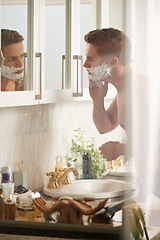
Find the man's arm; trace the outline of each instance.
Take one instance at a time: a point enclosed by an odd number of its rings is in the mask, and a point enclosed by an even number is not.
[[[95,124],[98,131],[102,134],[107,133],[111,131],[116,128],[119,124],[118,122],[117,111],[117,104],[116,97],[106,111],[104,105],[104,99],[103,102],[94,102],[93,105],[93,120]]]
[[[115,98],[107,110],[105,109],[104,102],[104,97],[106,96],[108,89],[108,83],[104,82],[106,83],[100,89],[99,87],[94,85],[89,87],[90,94],[92,98],[93,102],[93,120],[96,127],[99,132],[99,133],[103,134],[111,131],[116,128],[119,124],[118,120],[117,105],[117,97]]]

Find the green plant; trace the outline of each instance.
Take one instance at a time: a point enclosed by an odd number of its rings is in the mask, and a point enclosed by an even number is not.
[[[90,141],[86,140],[85,139],[85,132],[79,128],[75,130],[74,129],[75,134],[73,139],[72,140],[71,152],[65,156],[67,161],[67,167],[71,167],[77,160],[77,154],[78,152],[81,156],[81,163],[79,164],[82,164],[82,158],[85,152],[89,153],[91,157],[92,167],[92,174],[96,175],[97,177],[101,177],[106,172],[106,168],[105,161],[97,148],[95,144],[95,141],[93,137]]]

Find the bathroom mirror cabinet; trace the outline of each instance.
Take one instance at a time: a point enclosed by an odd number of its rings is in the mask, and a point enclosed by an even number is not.
[[[0,25],[2,29],[9,29],[18,31],[24,38],[23,42],[25,54],[24,64],[26,81],[27,83],[24,91],[0,91],[0,107],[30,105],[50,103],[62,101],[70,101],[81,100],[85,98],[88,85],[88,80],[87,73],[83,67],[83,63],[85,59],[85,48],[86,44],[84,40],[84,35],[91,30],[98,28],[111,26],[123,29],[123,17],[124,0],[49,0],[1,0],[0,10],[1,14]],[[115,11],[115,14],[110,14]]]

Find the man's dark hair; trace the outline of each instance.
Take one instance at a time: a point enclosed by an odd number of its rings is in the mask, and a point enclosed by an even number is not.
[[[85,35],[84,39],[86,42],[91,44],[97,47],[97,53],[102,56],[104,57],[117,56],[122,64],[124,64],[130,61],[130,53],[131,49],[130,42],[126,35],[121,31],[117,29],[111,28],[105,29],[107,28],[102,28],[104,29],[98,29],[91,31],[87,34]]]
[[[18,33],[17,31],[6,29],[1,29],[1,48],[3,51],[3,47],[4,47],[13,43],[23,42],[22,41],[24,40],[23,36]]]

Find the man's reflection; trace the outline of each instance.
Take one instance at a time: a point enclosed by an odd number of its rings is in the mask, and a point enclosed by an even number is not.
[[[24,89],[24,47],[22,42],[24,39],[22,35],[21,35],[16,31],[6,29],[2,29],[1,32],[1,48],[3,55],[4,59],[5,58],[1,67],[1,91],[23,91]]]

